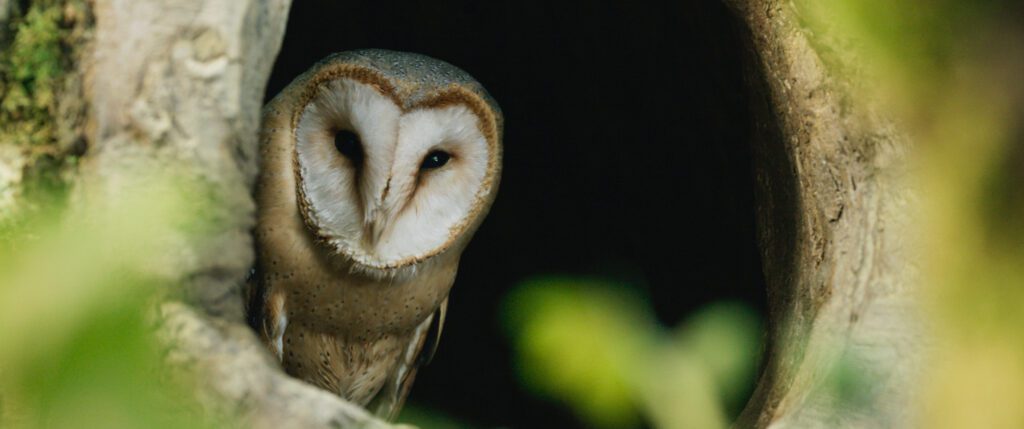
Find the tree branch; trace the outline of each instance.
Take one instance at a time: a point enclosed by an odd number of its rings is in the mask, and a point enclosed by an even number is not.
[[[167,302],[160,307],[161,323],[158,332],[161,343],[169,345],[167,361],[176,367],[185,369],[200,385],[198,391],[200,401],[212,415],[238,415],[245,423],[242,427],[263,428],[351,428],[384,429],[392,427],[374,417],[362,408],[343,400],[337,396],[286,375],[246,326],[219,318],[204,315],[188,306],[177,302]]]

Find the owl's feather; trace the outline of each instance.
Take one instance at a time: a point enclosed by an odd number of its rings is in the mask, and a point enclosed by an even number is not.
[[[409,344],[401,361],[391,377],[374,400],[370,404],[368,408],[373,409],[376,414],[392,420],[397,416],[409,394],[416,375],[419,369],[429,363],[436,352],[440,339],[446,315],[448,302],[446,298],[442,303],[438,310],[420,326]]]

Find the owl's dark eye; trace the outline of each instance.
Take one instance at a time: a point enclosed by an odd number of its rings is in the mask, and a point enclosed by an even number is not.
[[[421,164],[420,170],[435,169],[445,165],[450,159],[450,154],[443,151],[436,150],[427,154]]]
[[[361,165],[363,160],[364,155],[359,138],[354,132],[346,130],[341,130],[336,133],[334,137],[334,144],[339,153],[340,153],[357,165]]]

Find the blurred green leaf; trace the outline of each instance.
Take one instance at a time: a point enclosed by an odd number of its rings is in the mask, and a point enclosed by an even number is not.
[[[737,304],[723,304],[710,307],[696,315],[672,336],[656,323],[643,299],[628,289],[601,281],[561,277],[536,279],[523,284],[506,299],[505,319],[516,346],[523,381],[538,393],[567,403],[590,425],[606,428],[635,427],[643,419],[663,428],[719,428],[727,425],[724,402],[734,400],[751,387],[759,342],[756,317],[749,309]]]
[[[725,302],[710,305],[700,310],[681,325],[676,331],[681,344],[693,352],[710,375],[728,408],[738,411],[743,405],[750,390],[751,382],[756,376],[758,354],[762,343],[759,319],[752,309],[739,303]]]
[[[653,339],[653,324],[638,298],[610,285],[566,278],[552,278],[530,281],[507,298],[506,318],[520,354],[519,364],[523,380],[536,391],[568,402],[591,424],[601,427],[630,427],[638,423],[638,419],[632,384]]]
[[[157,294],[175,281],[174,272],[166,268],[176,256],[166,244],[189,239],[181,235],[180,226],[202,221],[186,199],[196,185],[159,175],[141,179],[137,186],[126,187],[115,199],[95,199],[62,217],[46,216],[51,224],[19,223],[9,235],[21,243],[0,250],[0,345],[0,394],[3,404],[0,427],[95,428],[167,428],[212,426],[190,400],[189,387],[170,381],[146,321]]]

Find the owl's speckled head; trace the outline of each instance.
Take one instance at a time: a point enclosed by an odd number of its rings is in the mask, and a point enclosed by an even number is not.
[[[380,50],[365,50],[331,55],[295,81],[285,92],[300,91],[291,121],[298,207],[308,229],[317,239],[351,262],[352,269],[373,274],[395,274],[451,250],[461,250],[485,216],[495,196],[500,178],[502,118],[499,108],[478,82],[454,66],[422,55]]]

